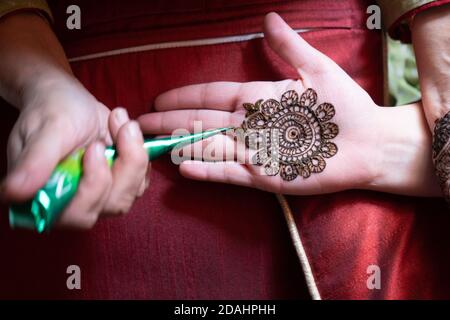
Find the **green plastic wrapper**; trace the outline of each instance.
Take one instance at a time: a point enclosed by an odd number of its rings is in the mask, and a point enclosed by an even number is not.
[[[10,207],[9,214],[10,227],[15,228],[17,227],[22,228],[35,229],[39,234],[45,231],[49,231],[64,209],[69,203],[76,193],[79,182],[82,176],[82,160],[84,153],[84,149],[80,149],[75,152],[58,164],[47,182],[36,194],[33,199],[24,203],[15,204]],[[176,148],[180,148],[186,145],[212,136],[229,130],[232,128],[222,128],[184,136],[149,139],[144,139],[144,148],[147,152],[150,161],[155,159],[162,155],[167,153]],[[114,146],[105,148],[105,156],[110,167],[117,156],[117,152]]]

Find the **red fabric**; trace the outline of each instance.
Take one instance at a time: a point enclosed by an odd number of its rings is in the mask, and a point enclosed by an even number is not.
[[[411,42],[411,34],[409,26],[410,21],[418,14],[432,8],[441,6],[450,3],[450,0],[437,0],[413,9],[407,12],[397,19],[389,28],[389,35],[394,39],[400,40],[404,42]],[[409,23],[405,23],[406,20]]]
[[[321,294],[323,299],[450,299],[450,278],[448,274],[450,245],[450,237],[448,231],[450,224],[450,218],[443,202],[435,199],[419,199],[372,192],[348,191],[330,195],[315,197],[290,197],[289,199],[294,211],[298,213],[296,217],[297,224],[302,232],[304,244]],[[368,269],[369,265],[376,265],[380,267],[381,275],[381,290],[371,290],[367,289]]]
[[[153,43],[185,40],[243,34],[261,31],[262,16],[271,11],[276,11],[289,21],[294,28],[365,28],[365,1],[349,0],[338,1],[326,0],[292,1],[276,0],[207,0],[172,1],[156,0],[152,1],[140,0],[128,1],[126,5],[122,0],[99,0],[95,1],[75,0],[69,3],[80,5],[83,17],[81,30],[67,30],[66,25],[66,9],[68,1],[50,1],[55,17],[55,28],[60,37],[65,39],[65,47],[70,57],[125,47]]]
[[[191,181],[181,177],[168,157],[154,161],[150,188],[125,218],[103,220],[90,232],[55,232],[47,236],[38,236],[22,231],[10,231],[5,213],[0,216],[0,298],[140,298],[161,299],[178,298],[233,299],[308,298],[305,283],[279,207],[273,195],[252,189]],[[441,257],[435,247],[445,249],[447,221],[437,200],[426,201],[363,191],[349,191],[326,196],[306,197],[290,197],[322,296],[326,298],[387,298],[447,296],[449,291],[441,282],[449,265],[444,250]],[[134,10],[139,2],[127,1],[125,7],[119,7],[119,1],[82,2],[82,31],[59,31],[69,56],[142,44],[253,32],[260,32],[263,14],[276,9],[295,28],[327,27],[304,34],[305,39],[336,61],[381,104],[382,96],[382,63],[380,32],[364,29],[367,2],[354,0],[336,1],[217,1],[180,1],[181,8],[161,2],[140,2],[139,10]],[[153,98],[167,89],[193,83],[221,80],[242,81],[282,79],[295,76],[294,72],[272,53],[262,39],[245,42],[190,48],[169,49],[131,54],[74,63],[73,68],[77,76],[96,97],[110,107],[123,105],[135,116],[150,111]],[[366,276],[364,268],[369,263],[380,263],[384,277],[382,290],[375,293],[364,288]],[[66,267],[71,264],[80,265],[82,272],[82,291],[66,290]],[[8,110],[1,119],[1,147],[6,150],[6,138],[17,114]],[[56,19],[65,18],[64,0],[52,3]],[[428,204],[434,204],[439,212],[430,213]],[[63,26],[63,21],[56,21],[56,26]]]

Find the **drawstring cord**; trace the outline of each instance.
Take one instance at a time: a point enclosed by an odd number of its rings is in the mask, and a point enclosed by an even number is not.
[[[292,240],[303,271],[308,289],[311,296],[313,300],[322,300],[316,284],[306,253],[303,246],[298,228],[293,217],[292,211],[287,200],[285,196],[281,194],[275,194],[281,206],[290,234]]]

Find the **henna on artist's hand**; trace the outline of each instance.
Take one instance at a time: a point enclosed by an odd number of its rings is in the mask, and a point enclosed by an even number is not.
[[[272,176],[279,174],[282,179],[286,181],[294,180],[298,175],[307,178],[313,173],[320,173],[326,168],[325,158],[333,157],[338,151],[337,145],[330,141],[338,135],[339,131],[338,127],[335,123],[329,122],[335,115],[335,110],[333,105],[329,103],[324,103],[317,105],[317,94],[315,90],[309,88],[299,97],[296,91],[292,90],[285,92],[282,96],[280,102],[273,99],[265,100],[258,100],[255,104],[245,103],[244,107],[247,112],[242,127],[246,134],[246,146],[258,150],[254,157],[254,162],[258,165],[263,166],[266,174]]]
[[[450,203],[450,110],[446,115],[436,121],[434,130],[432,151],[433,149],[433,160],[436,174],[438,178],[440,185],[442,191],[444,196],[448,203]]]

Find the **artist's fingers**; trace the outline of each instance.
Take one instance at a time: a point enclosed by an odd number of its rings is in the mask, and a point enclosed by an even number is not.
[[[125,108],[118,107],[112,111],[109,120],[109,126],[112,137],[116,140],[120,129],[128,120],[129,122],[129,117],[127,112]],[[137,197],[141,196],[147,188],[149,184],[149,179],[147,175],[145,175],[138,189]],[[148,164],[148,168],[150,168],[150,164]]]
[[[226,183],[244,186],[253,186],[253,178],[245,165],[233,161],[221,162],[212,162],[190,161],[185,161],[180,166],[180,173],[185,177],[196,180],[216,182]]]
[[[272,12],[266,15],[264,23],[264,33],[270,47],[285,61],[290,65],[298,70],[301,75],[304,72],[316,73],[326,69],[330,61],[328,57],[327,57],[307,43],[304,39],[288,26],[284,20],[277,14]]]
[[[116,143],[119,156],[115,162],[112,169],[113,173],[113,183],[109,198],[104,209],[105,213],[114,214],[126,213],[130,208],[136,197],[139,195],[140,187],[144,181],[148,165],[148,157],[143,147],[143,139],[141,131],[136,121],[130,121],[121,127],[117,135]]]
[[[144,180],[142,181],[137,193],[137,197],[141,197],[148,188],[150,184],[150,178],[151,164],[152,163],[148,162],[147,171],[145,175]]]
[[[115,140],[119,131],[119,130],[125,123],[129,121],[129,117],[127,112],[126,109],[122,108],[123,107],[119,107],[112,110],[109,116],[108,121],[109,128],[110,134],[113,140]]]
[[[7,150],[7,158],[8,170],[12,170],[17,164],[20,154],[22,151],[24,146],[24,142],[22,138],[21,138],[19,126],[15,125],[17,126],[14,126],[10,134],[8,139]]]
[[[9,163],[10,171],[2,184],[2,193],[5,198],[12,201],[23,201],[32,197],[40,187],[44,185],[59,161],[69,153],[75,146],[76,142],[70,140],[70,133],[66,135],[54,133],[61,132],[67,132],[68,124],[61,121],[54,121],[48,123],[41,129],[36,132],[24,143],[24,147],[17,153],[18,149],[11,149],[11,153],[10,157],[15,163]],[[13,141],[10,145],[14,144]]]
[[[105,150],[104,146],[99,142],[95,142],[87,148],[83,158],[83,176],[81,180],[75,196],[63,213],[58,223],[59,225],[85,229],[91,228],[96,222],[100,213],[103,209],[105,203],[110,191],[112,180],[112,176],[104,154]]]
[[[201,130],[206,130],[212,128],[219,128],[232,126],[235,127],[239,126],[242,122],[244,118],[244,113],[240,113],[215,110],[172,110],[172,111],[148,113],[139,117],[138,121],[144,133],[149,134],[169,134],[178,129],[185,129],[191,132],[195,132],[194,128],[199,128],[201,125]]]

